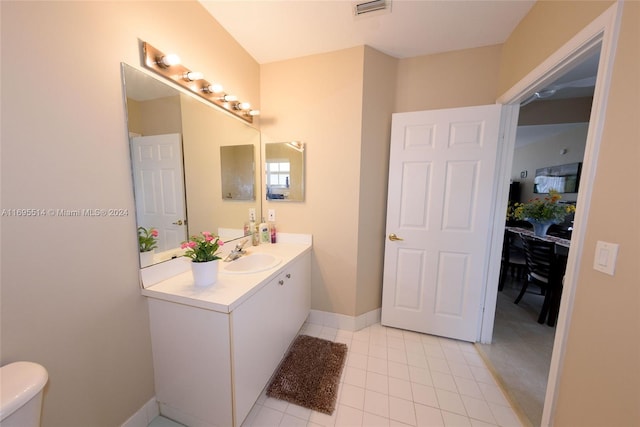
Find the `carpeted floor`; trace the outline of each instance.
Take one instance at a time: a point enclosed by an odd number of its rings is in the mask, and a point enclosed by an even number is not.
[[[267,396],[287,401],[316,411],[331,415],[335,408],[339,383],[347,352],[347,345],[305,335],[301,335],[296,338],[287,355],[281,364],[267,389]]]

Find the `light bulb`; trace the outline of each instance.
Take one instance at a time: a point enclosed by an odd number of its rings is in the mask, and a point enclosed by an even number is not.
[[[158,62],[160,66],[168,67],[179,64],[181,61],[179,56],[175,54],[167,54],[169,55],[162,56]]]
[[[208,93],[220,93],[224,90],[223,89],[222,85],[215,83],[216,84],[211,84],[203,88],[204,91]]]
[[[230,102],[237,101],[237,96],[231,95],[224,95],[222,98],[222,100],[226,102]]]
[[[190,71],[183,74],[183,78],[188,81],[193,81],[200,80],[204,78],[203,73]]]
[[[251,106],[250,103],[246,102],[242,102],[238,104],[237,103],[237,108],[241,110],[249,110]]]
[[[258,110],[251,110],[247,113],[251,116],[256,116],[260,115],[260,111]]]

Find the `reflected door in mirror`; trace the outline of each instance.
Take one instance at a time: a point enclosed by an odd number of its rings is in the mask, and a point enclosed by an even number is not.
[[[159,233],[157,238],[158,246],[157,251],[164,251],[178,247],[186,239],[185,208],[185,199],[183,181],[182,143],[180,134],[167,134],[163,135],[133,137],[131,142],[136,206],[137,225],[147,228],[156,228]]]

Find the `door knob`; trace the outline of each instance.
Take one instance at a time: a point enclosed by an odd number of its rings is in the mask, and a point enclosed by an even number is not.
[[[405,239],[398,237],[395,233],[391,233],[388,237],[389,237],[389,240],[394,241],[402,241]]]
[[[183,225],[183,221],[182,220],[178,220],[178,221],[172,223],[172,224],[180,226]]]

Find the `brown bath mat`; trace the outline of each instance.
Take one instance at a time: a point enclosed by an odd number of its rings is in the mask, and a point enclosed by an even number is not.
[[[267,396],[283,400],[320,412],[331,415],[335,407],[339,383],[347,352],[347,345],[304,335],[300,335],[295,340],[272,380],[267,390]]]

